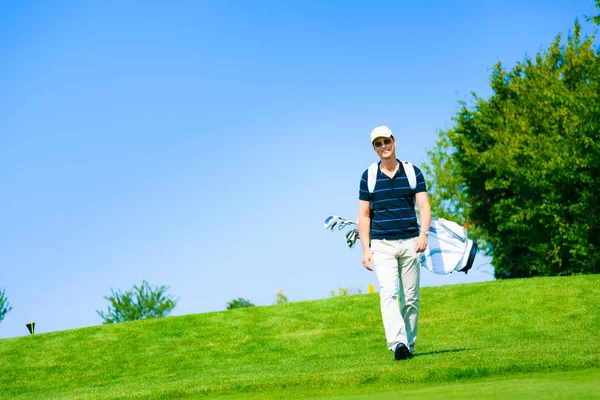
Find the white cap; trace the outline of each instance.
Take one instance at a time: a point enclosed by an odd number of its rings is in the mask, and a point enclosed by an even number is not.
[[[380,126],[373,129],[370,135],[371,141],[372,144],[377,137],[383,137],[388,138],[392,136],[392,133],[390,129],[386,126]]]

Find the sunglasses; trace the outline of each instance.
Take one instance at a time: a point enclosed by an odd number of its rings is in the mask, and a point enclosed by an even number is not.
[[[384,145],[389,145],[392,141],[392,139],[390,138],[386,138],[382,141],[378,141],[373,143],[373,145],[377,148],[378,148]]]

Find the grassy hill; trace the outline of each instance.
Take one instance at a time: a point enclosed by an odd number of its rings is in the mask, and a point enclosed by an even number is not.
[[[561,394],[592,398],[600,395],[600,275],[554,278],[538,278],[422,288],[417,355],[411,360],[397,362],[386,348],[377,294],[336,298],[101,326],[0,340],[0,399],[157,399],[218,397],[233,398],[285,398],[355,396],[351,398],[395,398],[402,393],[407,398],[419,398],[419,393],[435,399],[435,392],[442,396],[495,393],[501,386],[516,382],[510,395],[537,385],[541,388],[534,397],[555,398],[549,394]]]

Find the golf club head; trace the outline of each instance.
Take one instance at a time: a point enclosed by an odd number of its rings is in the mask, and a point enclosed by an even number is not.
[[[354,230],[351,230],[347,236],[347,243],[351,249],[354,246],[358,237],[358,231]]]
[[[332,216],[327,217],[324,224],[325,229],[330,229],[331,227],[339,217],[335,216],[332,215]]]
[[[341,222],[342,221],[337,220],[335,221],[331,224],[330,230],[332,231],[335,231],[338,226]]]
[[[358,231],[355,229],[353,229],[346,234],[347,242],[348,246],[352,249],[356,242],[356,241],[358,238]]]

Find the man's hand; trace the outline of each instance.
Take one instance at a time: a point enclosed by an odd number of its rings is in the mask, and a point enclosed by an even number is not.
[[[424,233],[420,233],[420,235],[416,238],[415,247],[415,252],[418,253],[424,252],[427,247],[427,235]]]
[[[373,264],[372,253],[369,251],[371,250],[367,250],[363,252],[362,262],[364,267],[369,270],[372,271],[373,271]]]

